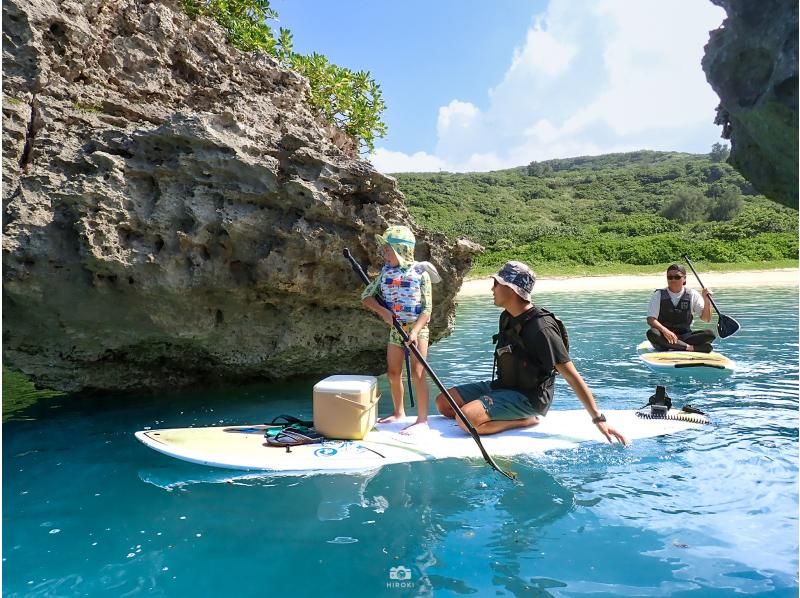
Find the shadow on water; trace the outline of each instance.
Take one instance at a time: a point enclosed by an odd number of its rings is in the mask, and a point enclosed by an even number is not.
[[[263,422],[285,412],[304,417],[310,416],[312,411],[312,391],[317,379],[298,379],[287,382],[250,384],[236,386],[226,385],[170,391],[158,391],[143,393],[68,393],[36,390],[22,375],[13,373],[16,377],[7,390],[4,370],[3,420],[10,423],[39,420],[46,422],[52,419],[92,416],[97,419],[111,418],[116,424],[142,428],[155,424],[161,427]],[[3,429],[14,431],[12,425]],[[297,399],[306,396],[306,401]]]

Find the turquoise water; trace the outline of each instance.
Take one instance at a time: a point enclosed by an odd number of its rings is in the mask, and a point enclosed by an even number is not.
[[[280,413],[311,416],[311,380],[285,385],[205,390],[168,396],[48,398],[11,414],[3,426],[3,596],[228,596],[395,596],[418,595],[455,596],[667,596],[798,596],[798,289],[721,290],[716,296],[725,313],[741,321],[741,333],[716,345],[739,365],[729,378],[663,378],[638,363],[634,348],[642,338],[648,293],[552,294],[538,298],[541,304],[557,312],[569,326],[575,362],[604,408],[639,408],[661,382],[678,406],[688,402],[707,411],[717,425],[668,437],[638,441],[630,448],[593,444],[540,457],[501,462],[519,473],[520,483],[512,484],[479,461],[450,460],[389,466],[369,475],[274,478],[212,469],[172,460],[137,443],[132,432],[143,428],[263,422]],[[491,372],[489,354],[497,313],[487,298],[463,300],[454,335],[433,347],[430,361],[446,384],[482,378]],[[560,379],[554,409],[575,409],[580,404]],[[389,412],[391,403],[384,398],[380,411]]]

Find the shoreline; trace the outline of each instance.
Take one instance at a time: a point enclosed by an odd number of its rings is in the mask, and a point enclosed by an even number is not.
[[[569,277],[538,277],[532,294],[552,292],[608,291],[631,290],[653,290],[666,286],[665,273],[640,275],[631,274],[621,275],[608,275]],[[794,268],[782,269],[700,273],[705,285],[713,290],[717,288],[756,287],[796,287],[800,285],[800,269]],[[488,277],[465,279],[456,297],[491,296],[491,281]],[[687,287],[699,289],[700,285],[690,270],[687,279]]]

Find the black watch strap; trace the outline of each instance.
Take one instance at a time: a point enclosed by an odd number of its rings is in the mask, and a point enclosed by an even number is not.
[[[592,421],[593,424],[597,424],[602,422],[606,422],[607,420],[604,414],[601,413],[599,416],[593,418]]]

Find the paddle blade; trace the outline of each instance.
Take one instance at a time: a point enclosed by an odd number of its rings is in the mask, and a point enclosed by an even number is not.
[[[717,326],[718,333],[720,338],[726,338],[731,336],[740,330],[741,326],[736,320],[728,316],[719,313],[719,318]]]

